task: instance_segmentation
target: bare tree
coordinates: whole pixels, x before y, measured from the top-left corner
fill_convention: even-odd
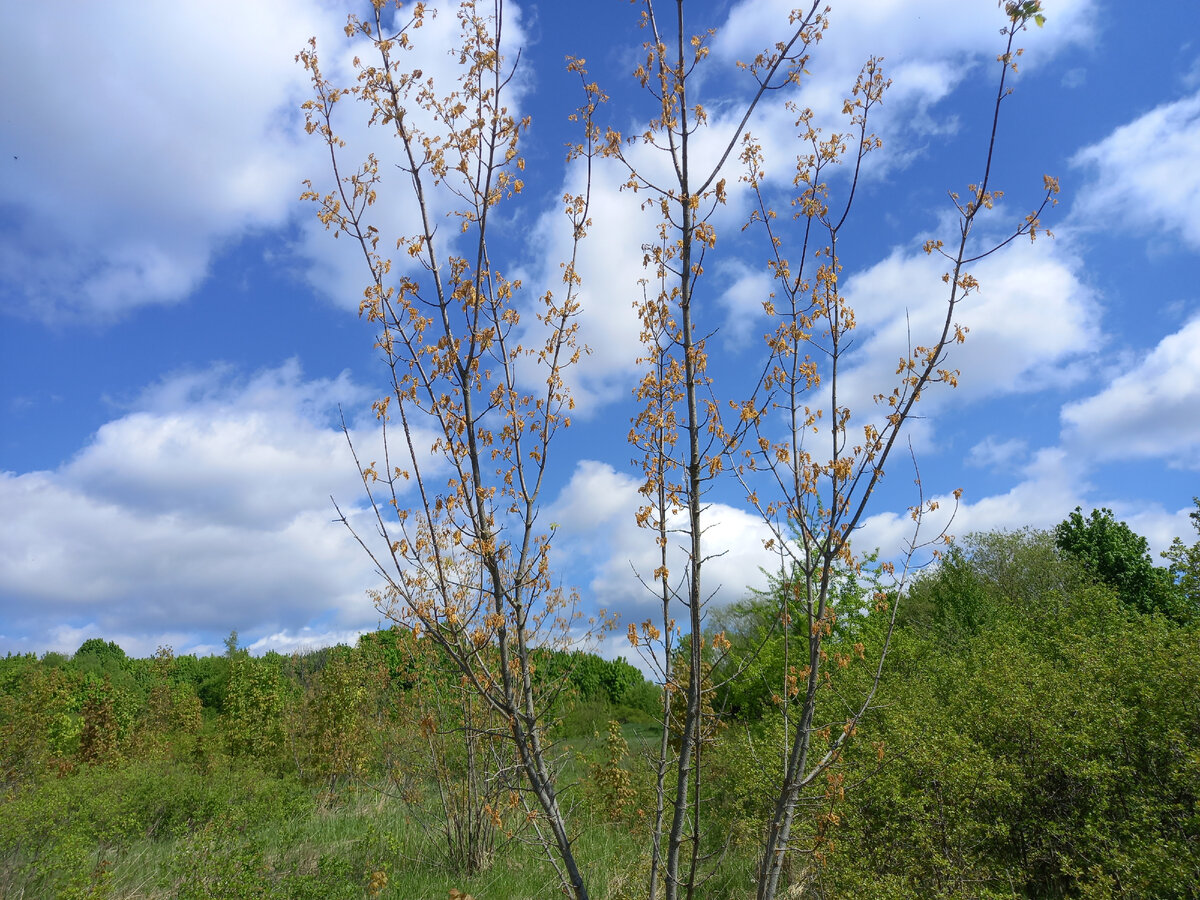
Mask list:
[[[569,425],[573,403],[563,375],[582,352],[577,342],[578,286],[574,254],[587,231],[590,189],[565,198],[565,224],[575,249],[563,266],[562,287],[533,301],[536,326],[522,325],[521,283],[507,279],[491,258],[489,239],[497,208],[523,189],[519,137],[528,120],[518,120],[506,105],[514,68],[502,56],[504,17],[502,0],[481,4],[468,0],[459,6],[459,83],[447,93],[405,59],[429,14],[419,2],[406,17],[387,21],[380,1],[368,20],[350,16],[345,32],[370,46],[374,60],[356,60],[357,85],[341,89],[324,78],[314,42],[298,56],[311,75],[314,97],[305,103],[308,130],[325,140],[336,185],[330,192],[307,191],[325,225],[358,244],[370,279],[359,310],[378,330],[378,345],[391,377],[391,392],[374,405],[384,429],[383,462],[359,463],[379,542],[354,532],[387,585],[375,598],[380,609],[438,644],[468,684],[504,721],[532,800],[528,816],[572,896],[587,897],[545,743],[543,691],[535,677],[531,650],[566,635],[573,622],[573,597],[554,582],[550,560],[553,531],[538,526],[541,494],[555,436]],[[352,170],[345,167],[333,117],[339,102],[350,97],[368,105],[371,126],[391,130],[398,142],[400,175],[420,222],[416,233],[384,237],[371,219],[385,170],[373,154]],[[597,135],[591,118],[602,97],[579,64],[569,66],[581,82],[585,102],[577,113],[584,139],[569,154],[589,168]],[[459,227],[452,236],[439,229],[435,197],[450,197]],[[400,260],[386,255],[394,245]]]
[[[653,898],[661,876],[668,900],[684,891],[691,897],[703,876],[698,867],[702,768],[692,759],[701,747],[706,649],[720,654],[723,635],[704,647],[705,496],[722,473],[735,476],[774,537],[767,544],[782,556],[803,611],[804,659],[779,675],[787,744],[773,813],[766,825],[756,893],[760,900],[776,897],[801,793],[835,764],[878,688],[907,564],[884,567],[898,579],[889,598],[891,614],[868,691],[835,721],[816,721],[825,641],[837,617],[829,596],[839,568],[857,568],[850,541],[923,393],[938,384],[955,386],[959,372],[948,367],[949,349],[967,335],[955,320],[962,300],[978,287],[967,267],[1020,236],[1036,237],[1042,212],[1059,187],[1047,176],[1042,204],[1000,242],[982,249],[970,240],[976,219],[1001,196],[990,184],[1000,108],[1019,54],[1012,42],[1031,20],[1044,21],[1037,1],[1006,4],[1005,50],[982,176],[964,195],[951,194],[961,220],[955,248],[933,240],[924,249],[947,259],[944,326],[924,345],[911,347],[898,366],[899,384],[875,398],[883,414],[865,417],[859,438],[851,438],[852,413],[841,385],[856,318],[839,286],[842,232],[851,212],[865,158],[882,144],[867,125],[889,84],[877,58],[868,59],[842,109],[849,127],[823,136],[811,110],[792,106],[801,144],[790,216],[779,216],[764,196],[765,159],[746,126],[766,93],[800,82],[829,20],[817,3],[789,15],[790,33],[743,66],[757,86],[713,163],[698,165],[695,134],[707,124],[707,113],[689,100],[689,80],[707,55],[710,32],[688,34],[682,0],[676,0],[671,27],[663,26],[654,0],[645,0],[646,60],[636,73],[657,104],[655,117],[634,144],[648,144],[670,157],[670,182],[656,184],[629,161],[624,146],[610,134],[606,152],[627,162],[630,188],[649,193],[662,216],[657,243],[645,249],[655,288],[640,305],[648,368],[637,394],[643,405],[631,437],[643,454],[644,503],[638,522],[654,531],[661,562],[654,574],[663,611],[661,629],[648,621],[629,633],[634,645],[657,646],[654,656],[667,692],[687,697],[683,722],[672,721],[670,702],[664,706],[664,729],[680,733],[672,791],[664,790],[668,743],[663,739],[656,768],[659,803],[650,889]],[[771,326],[760,378],[748,397],[725,399],[706,371],[706,335],[716,329],[698,288],[707,255],[718,245],[713,213],[726,201],[726,165],[739,141],[743,176],[755,202],[747,226],[764,230],[775,289],[762,303]],[[668,522],[684,511],[687,523],[678,528],[687,571],[673,578],[667,561]],[[920,521],[938,505],[922,498],[911,510],[916,527],[905,560],[921,545]],[[841,165],[851,172],[837,204],[827,178],[830,168]],[[677,651],[672,643],[677,607],[690,632],[688,644]],[[674,658],[685,659],[686,684],[672,668]],[[814,736],[834,734],[813,758]],[[681,859],[686,840],[692,843],[690,862]]]

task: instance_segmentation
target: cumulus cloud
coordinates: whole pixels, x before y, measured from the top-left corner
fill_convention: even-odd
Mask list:
[[[925,517],[918,532],[910,515],[886,510],[868,517],[854,536],[853,545],[859,553],[880,547],[894,558],[915,540],[919,544],[935,539],[943,530],[954,538],[977,532],[1020,530],[1024,528],[1051,529],[1060,522],[1077,506],[1086,511],[1096,508],[1110,508],[1137,533],[1146,537],[1154,555],[1166,549],[1177,535],[1190,542],[1194,532],[1189,517],[1193,506],[1168,512],[1161,504],[1109,494],[1092,481],[1093,460],[1077,449],[1059,446],[1036,449],[1017,470],[1018,480],[1008,491],[981,496],[964,495],[958,504],[949,493],[935,496],[940,509]],[[913,556],[918,565],[930,559],[928,546]]]
[[[621,613],[623,623],[640,621],[661,607],[653,591],[652,573],[661,563],[653,532],[638,527],[634,516],[643,499],[638,492],[639,481],[603,462],[583,460],[546,514],[559,525],[557,535],[560,558],[570,558],[580,580],[580,586],[588,603]],[[763,543],[771,534],[757,516],[720,502],[706,505],[702,552],[711,555],[704,565],[704,595],[717,607],[744,597],[748,588],[766,586],[761,569],[772,571],[778,567],[778,557],[764,549]],[[681,583],[687,557],[680,543],[688,539],[678,531],[686,525],[686,514],[678,514],[668,524],[676,532],[667,558],[673,581]],[[651,583],[651,588],[644,587],[638,576]]]
[[[814,52],[811,72],[794,99],[816,111],[818,122],[828,130],[842,128],[841,101],[869,53],[882,54],[894,83],[875,126],[885,136],[885,150],[872,155],[868,169],[878,178],[919,151],[927,137],[954,129],[954,114],[938,105],[981,63],[994,61],[999,23],[970,5],[943,0],[927,8],[888,2],[853,3],[835,11],[831,28]],[[583,415],[595,414],[597,407],[626,395],[635,378],[640,326],[632,305],[643,295],[638,281],[646,277],[641,246],[655,240],[656,210],[639,210],[647,194],[618,190],[628,172],[610,161],[602,161],[592,169],[593,225],[581,249],[578,271],[583,281],[580,326],[591,351],[571,378]],[[733,5],[713,42],[711,58],[697,70],[696,98],[705,105],[709,122],[692,136],[692,174],[708,171],[737,132],[744,97],[754,80],[733,68],[736,60],[749,58],[779,38],[790,7],[766,0],[747,0]],[[738,179],[742,168],[735,157],[726,163],[728,204],[717,209],[718,252],[724,261],[708,260],[700,291],[722,315],[706,314],[703,332],[719,325],[725,351],[738,354],[762,332],[755,320],[771,287],[763,268],[730,259],[760,261],[765,254],[761,244],[746,250],[738,231],[749,212],[749,192]],[[761,144],[767,164],[767,192],[789,190],[797,151],[795,113],[770,99],[759,107],[749,127]],[[1093,0],[1073,0],[1056,6],[1053,29],[1033,29],[1024,37],[1026,67],[1041,64],[1056,52],[1090,35]],[[538,256],[527,264],[529,280],[543,288],[557,286],[558,262],[570,253],[570,238],[556,209],[544,213],[529,243]],[[651,182],[668,186],[675,180],[667,153],[637,142],[625,150],[628,160]],[[1074,263],[1061,258],[1055,271],[1031,271],[1028,282],[1051,280],[1040,293],[1067,291],[1054,310],[1075,317],[1075,311],[1058,309],[1078,301],[1078,286],[1072,283]],[[580,171],[568,171],[558,193],[579,193],[584,185]],[[642,134],[646,123],[635,115],[615,123],[626,134]]]
[[[1163,565],[1159,555],[1168,548],[1176,537],[1182,539],[1184,543],[1190,545],[1200,538],[1189,515],[1196,509],[1192,506],[1170,511],[1156,503],[1147,504],[1143,502],[1115,501],[1098,505],[1113,509],[1115,516],[1126,523],[1136,533],[1146,537],[1156,564]]]
[[[0,598],[7,598],[0,631],[24,634],[40,648],[62,648],[84,631],[123,636],[142,649],[166,638],[183,649],[236,627],[254,639],[267,634],[296,634],[306,627],[333,631],[372,624],[375,618],[362,592],[376,582],[366,559],[334,517],[329,497],[335,494],[356,517],[361,488],[340,429],[332,425],[337,401],[356,402],[363,392],[346,377],[305,380],[295,362],[242,379],[222,368],[170,377],[153,386],[123,415],[102,427],[87,446],[57,470],[0,475],[0,504],[9,512],[0,524]],[[376,436],[367,428],[356,435],[366,445]]]
[[[653,219],[638,207],[642,198],[616,189],[622,178],[622,169],[614,160],[595,161],[591,194],[591,224],[576,261],[576,272],[582,283],[577,293],[581,306],[578,322],[580,334],[589,351],[566,373],[580,417],[595,415],[602,406],[628,394],[642,352],[639,320],[633,305],[643,296],[639,280],[644,278],[642,242],[653,239]],[[528,347],[541,343],[531,330],[535,320],[532,298],[552,290],[557,298],[565,294],[562,265],[572,257],[573,234],[559,202],[538,216],[527,245],[535,254],[518,274],[529,286],[522,320],[527,323],[524,342]],[[587,190],[584,172],[577,166],[567,173],[561,192],[574,196]]]
[[[1018,240],[969,268],[981,287],[960,303],[954,320],[970,330],[965,345],[951,347],[949,367],[962,370],[957,390],[939,393],[955,402],[1041,389],[1077,380],[1080,373],[1069,364],[1100,344],[1099,307],[1093,291],[1082,279],[1083,262],[1057,242]],[[896,250],[885,259],[847,280],[846,294],[866,332],[847,380],[851,396],[865,396],[891,386],[897,362],[912,345],[929,345],[940,332],[945,316],[946,285],[941,280],[948,264],[936,255]]]
[[[1001,471],[1015,468],[1027,457],[1028,449],[1026,440],[1015,438],[1001,440],[990,434],[983,440],[972,446],[966,458],[967,465]]]
[[[1089,223],[1112,224],[1119,222],[1122,232],[1150,228],[1176,235],[1194,249],[1200,249],[1200,167],[1196,148],[1200,143],[1200,93],[1159,106],[1113,132],[1101,141],[1079,151],[1071,162],[1093,175],[1072,209],[1072,220],[1084,227]]]
[[[1064,88],[1075,89],[1085,86],[1087,82],[1087,72],[1086,68],[1080,67],[1075,67],[1064,72],[1060,82]]]
[[[832,66],[855,70],[862,64],[864,51],[896,60],[953,58],[953,54],[968,54],[994,58],[990,45],[1005,22],[1001,10],[995,10],[995,17],[981,14],[979,8],[949,0],[932,0],[917,8],[897,0],[864,0],[832,9],[829,27],[815,51]],[[718,35],[713,52],[725,60],[747,59],[771,44],[772,38],[787,26],[788,13],[796,6],[769,0],[741,0],[733,5]],[[1018,43],[1029,48],[1029,57],[1044,60],[1062,49],[1091,37],[1096,6],[1093,0],[1071,0],[1056,4],[1051,14],[1054,28],[1029,29]]]
[[[775,286],[768,271],[764,269],[753,269],[739,260],[731,260],[721,265],[716,275],[729,284],[719,297],[719,302],[725,309],[726,315],[723,329],[724,345],[731,349],[741,349],[770,329],[763,317],[763,304],[771,295]]]
[[[924,518],[918,533],[909,515],[892,511],[881,512],[867,518],[853,537],[853,545],[860,553],[879,547],[887,554],[895,554],[915,540],[918,545],[935,539],[944,531],[953,536],[993,530],[1013,530],[1026,527],[1045,528],[1056,524],[1075,506],[1084,504],[1091,487],[1087,477],[1087,467],[1061,448],[1044,448],[1035,452],[1021,469],[1019,481],[1009,490],[1003,493],[976,498],[966,494],[958,504],[951,494],[934,496],[940,509]],[[917,553],[915,560],[919,564],[928,558],[928,550]]]
[[[367,406],[366,391],[352,383],[346,373],[335,379],[303,380],[298,362],[293,359],[277,369],[263,371],[239,383],[234,372],[223,366],[171,376],[148,390],[129,413],[102,426],[89,443],[59,473],[69,484],[86,485],[89,497],[156,514],[186,511],[189,516],[216,523],[264,527],[328,502],[330,484],[338,484],[344,497],[353,472],[346,472],[347,450],[345,438],[330,419],[339,401],[359,407]]]
[[[250,653],[255,654],[271,651],[287,654],[308,652],[341,644],[352,646],[356,644],[360,636],[370,630],[366,628],[325,630],[317,628],[305,627],[298,630],[286,629],[266,635],[250,644],[246,648]]]
[[[141,3],[71,4],[52,16],[27,4],[6,4],[0,12],[0,29],[21,39],[8,42],[0,61],[0,78],[12,87],[0,125],[0,141],[17,159],[6,159],[0,199],[14,228],[3,243],[3,305],[10,310],[49,319],[65,312],[109,319],[146,303],[170,303],[186,297],[205,277],[213,255],[224,241],[285,222],[313,148],[299,141],[297,110],[304,88],[303,74],[292,58],[309,35],[336,26],[336,16],[317,2],[293,3],[274,0],[248,5],[221,0],[204,4],[173,4],[150,13]]]
[[[834,118],[868,56],[882,57],[884,73],[894,81],[873,127],[884,137],[887,165],[876,164],[876,177],[893,164],[902,165],[924,138],[956,129],[954,112],[934,107],[982,65],[992,63],[1000,49],[998,31],[1005,21],[997,9],[992,16],[976,5],[947,0],[936,0],[916,6],[891,0],[868,0],[835,6],[829,16],[830,26],[812,52],[811,75],[802,82],[799,103],[814,109],[819,123],[833,129],[841,126]],[[713,44],[713,58],[727,65],[750,58],[773,44],[787,27],[787,15],[794,5],[765,0],[741,0],[733,5]],[[1053,27],[1032,29],[1021,35],[1017,45],[1026,49],[1022,69],[1027,71],[1043,64],[1066,47],[1087,41],[1094,30],[1095,0],[1070,0],[1056,4],[1051,14]],[[787,122],[764,123],[768,132]]]
[[[1092,458],[1107,460],[1158,458],[1184,468],[1200,468],[1200,351],[1200,317],[1194,317],[1179,330],[1165,337],[1142,359],[1131,368],[1117,375],[1102,390],[1090,397],[1067,404],[1063,409],[1064,441],[1068,446],[1082,448]]]
[[[7,149],[0,198],[12,229],[0,249],[0,303],[7,311],[49,320],[67,314],[108,321],[144,305],[182,302],[204,281],[218,252],[249,234],[281,228],[302,215],[293,253],[313,284],[343,305],[357,309],[364,281],[361,261],[343,241],[335,244],[297,199],[307,176],[322,187],[329,160],[319,140],[304,134],[300,105],[311,93],[307,74],[294,58],[311,36],[318,35],[326,77],[345,86],[355,82],[350,60],[365,48],[344,38],[344,7],[321,0],[171,4],[148,15],[144,3],[120,0],[102,6],[76,2],[52,17],[30,4],[5,4],[0,10],[0,29],[22,39],[10,42],[0,60],[0,79],[14,87],[0,123],[0,143]],[[445,51],[457,43],[456,3],[436,1],[411,61],[450,89],[458,65]],[[339,122],[350,142],[345,158],[355,167],[371,150],[393,152],[395,142],[383,134],[367,139],[365,106],[348,101],[355,113]],[[410,204],[390,203],[385,187],[377,225],[407,234],[415,223]],[[514,4],[505,25],[514,47],[524,41],[520,11]],[[511,99],[518,100],[527,83],[521,75],[511,86]],[[445,202],[433,211],[439,222]]]

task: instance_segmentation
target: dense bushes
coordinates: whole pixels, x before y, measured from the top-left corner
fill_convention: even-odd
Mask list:
[[[312,808],[312,796],[297,779],[279,778],[249,763],[203,771],[173,763],[142,762],[117,767],[83,768],[68,776],[31,783],[9,793],[0,816],[0,887],[22,886],[28,896],[55,896],[75,876],[86,876],[121,847],[141,840],[164,841],[190,834],[216,824],[235,832],[308,813]]]
[[[1132,608],[1110,588],[1094,582],[1071,561],[1056,559],[1046,534],[983,536],[966,543],[952,564],[914,586],[914,599],[942,610],[927,629],[913,628],[900,637],[912,661],[904,679],[893,679],[865,736],[886,746],[885,763],[848,802],[842,852],[829,870],[862,884],[884,874],[927,896],[1011,896],[1014,885],[1024,896],[1194,897],[1200,881],[1200,757],[1200,670],[1196,666],[1198,632]],[[986,628],[935,598],[963,576],[972,577]],[[856,773],[871,765],[861,741],[851,767]]]
[[[976,536],[961,543],[936,570],[919,579],[903,602],[906,613],[893,645],[883,689],[835,776],[812,796],[800,845],[813,895],[893,897],[1063,897],[1196,898],[1200,889],[1200,635],[1196,627],[1182,625],[1157,608],[1146,611],[1055,546],[1052,534],[1024,532]],[[755,780],[779,767],[770,757],[775,725],[768,714],[759,727],[742,734],[730,728],[722,754],[732,759],[758,751],[741,780]],[[853,665],[837,666],[831,659],[829,693],[850,695],[867,674]],[[739,790],[735,765],[719,816],[733,820],[760,792]],[[855,639],[875,640],[866,624]],[[756,710],[772,706],[760,698]]]

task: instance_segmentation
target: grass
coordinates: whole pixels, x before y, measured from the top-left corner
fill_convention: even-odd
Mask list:
[[[323,900],[446,898],[452,888],[482,900],[496,900],[562,896],[556,873],[528,832],[499,847],[488,869],[468,878],[437,865],[435,818],[367,785],[352,786],[334,796],[289,778],[230,763],[203,773],[178,763],[132,763],[120,769],[85,769],[14,792],[0,807],[0,896],[14,900],[29,898],[106,898],[124,900],[227,898],[285,898]],[[649,835],[628,825],[589,821],[582,789],[566,792],[564,803],[575,804],[576,850],[595,900],[623,900],[643,891],[650,860]],[[570,777],[585,777],[588,760],[604,743],[590,736],[570,740],[564,762]],[[711,883],[706,898],[742,894]],[[635,747],[645,726],[625,726],[626,736]]]
[[[0,805],[0,896],[14,900],[29,898],[104,898],[126,900],[225,898],[279,898],[327,900],[447,898],[452,888],[482,900],[518,900],[562,896],[558,875],[529,830],[497,845],[490,866],[469,878],[438,863],[444,856],[432,790],[420,808],[366,784],[352,784],[335,793],[257,767],[248,761],[224,759],[198,766],[183,762],[131,762],[115,768],[85,768],[11,792]],[[624,900],[643,894],[652,856],[648,829],[630,821],[610,824],[594,813],[594,766],[604,764],[606,745],[603,725],[596,732],[575,734],[560,743],[564,805],[576,830],[575,851],[595,900]],[[721,866],[720,877],[706,884],[705,898],[744,896],[749,870],[732,857]],[[630,766],[658,743],[653,726],[626,722],[621,731],[630,747],[626,762]]]

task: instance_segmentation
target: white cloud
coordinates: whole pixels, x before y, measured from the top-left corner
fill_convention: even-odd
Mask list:
[[[1045,448],[1035,452],[1022,472],[1023,479],[1006,493],[975,499],[966,495],[951,527],[954,534],[1005,529],[1016,529],[1028,526],[1039,528],[1050,527],[1060,521],[1077,505],[1081,505],[1091,485],[1086,479],[1086,471],[1072,455],[1060,448]],[[950,498],[942,498],[948,508]]]
[[[997,530],[1013,530],[1026,527],[1047,528],[1062,520],[1075,505],[1083,505],[1091,486],[1086,479],[1086,468],[1062,448],[1044,448],[1034,453],[1022,470],[1020,481],[1004,493],[978,498],[965,494],[958,505],[951,494],[933,496],[939,504],[938,511],[925,517],[920,532],[915,538],[918,544],[935,539],[943,530],[954,536]],[[858,553],[881,547],[885,555],[896,554],[914,540],[914,522],[908,515],[888,511],[869,516],[852,540]],[[920,563],[929,558],[927,551],[917,554],[916,561]]]
[[[269,651],[273,651],[285,654],[303,653],[339,645],[354,646],[361,635],[372,629],[365,628],[333,630],[306,627],[295,631],[286,629],[269,634],[253,642],[245,648],[251,653],[256,655]]]
[[[1199,538],[1188,515],[1196,508],[1192,505],[1169,513],[1159,503],[1147,504],[1143,502],[1116,502],[1098,504],[1113,509],[1115,516],[1124,522],[1136,533],[1146,537],[1156,566],[1165,564],[1158,555],[1169,547],[1175,537],[1179,537],[1189,546]]]
[[[739,260],[729,260],[718,269],[718,276],[730,283],[718,299],[726,311],[723,334],[725,346],[736,350],[745,347],[761,336],[756,331],[766,333],[769,329],[763,315],[763,303],[770,298],[775,288],[769,272],[764,269],[754,270]]]
[[[931,0],[918,5],[891,0],[861,0],[834,7],[829,16],[830,26],[814,49],[798,102],[815,110],[818,122],[833,130],[842,126],[831,118],[838,112],[867,56],[883,57],[883,73],[894,82],[875,121],[874,130],[884,138],[884,155],[892,163],[901,164],[924,137],[955,129],[954,112],[933,108],[982,65],[991,66],[1003,47],[998,30],[1006,23],[1001,11],[955,0]],[[773,44],[787,28],[787,17],[796,4],[767,0],[742,0],[733,6],[713,45],[713,58],[723,64],[749,59]],[[1094,0],[1069,0],[1055,4],[1045,29],[1030,28],[1016,43],[1027,51],[1021,62],[1023,72],[1043,64],[1064,48],[1090,39],[1095,8]],[[875,177],[889,167],[873,163]]]
[[[103,4],[72,3],[50,16],[28,4],[5,4],[0,11],[0,30],[21,40],[9,40],[0,59],[0,80],[11,86],[0,128],[0,140],[16,159],[5,158],[0,198],[16,226],[3,251],[5,306],[49,320],[65,312],[109,319],[141,304],[175,302],[187,296],[205,276],[212,256],[224,241],[285,222],[314,149],[300,140],[297,116],[305,78],[292,57],[311,33],[335,27],[337,17],[314,1],[297,3],[269,0],[248,5],[229,1],[173,4],[150,11],[144,4],[127,0]]]
[[[1194,317],[1179,330],[1165,337],[1136,365],[1118,375],[1096,395],[1067,404],[1062,411],[1065,443],[1095,459],[1106,460],[1160,458],[1182,467],[1200,468],[1200,360],[1200,317]]]
[[[1200,57],[1196,57],[1191,64],[1188,69],[1181,78],[1181,82],[1185,88],[1191,90],[1200,87]]]
[[[594,222],[580,246],[575,269],[582,283],[577,294],[580,302],[579,332],[589,351],[565,376],[572,390],[579,417],[594,416],[601,406],[627,395],[637,371],[636,361],[642,354],[639,320],[633,305],[643,294],[638,282],[644,277],[642,243],[653,238],[653,222],[639,207],[642,197],[616,189],[622,179],[621,168],[615,161],[594,161],[590,216]],[[524,342],[527,347],[542,343],[531,331],[536,321],[530,303],[550,290],[560,299],[565,291],[562,264],[571,259],[574,234],[557,201],[534,225],[528,245],[533,254],[526,271],[517,273],[527,285]],[[578,165],[568,172],[560,193],[578,194],[586,190],[584,174]]]
[[[933,451],[942,416],[948,409],[962,410],[994,398],[1018,393],[1029,394],[1076,384],[1085,373],[1084,365],[1102,343],[1097,299],[1082,277],[1083,263],[1059,241],[1016,241],[969,268],[981,285],[958,306],[953,321],[969,330],[964,345],[950,344],[944,368],[959,371],[957,389],[937,383],[926,392],[905,429],[916,451]],[[887,407],[872,401],[876,394],[888,395],[898,383],[897,364],[915,346],[929,346],[938,338],[946,317],[947,286],[941,280],[948,264],[936,256],[896,249],[882,261],[845,279],[844,291],[858,323],[851,350],[844,359],[839,384],[839,401],[852,411],[851,427],[856,436],[867,421],[881,428]],[[827,392],[821,401],[828,407]]]
[[[221,248],[252,233],[282,227],[302,215],[297,268],[342,305],[356,309],[365,283],[361,261],[344,240],[336,243],[297,201],[304,178],[311,176],[319,189],[331,179],[327,154],[319,140],[303,133],[300,104],[311,95],[308,75],[293,57],[317,34],[326,77],[347,86],[355,82],[350,60],[364,48],[345,40],[345,7],[325,0],[177,3],[152,10],[136,0],[116,0],[102,5],[73,2],[51,17],[32,4],[0,5],[0,31],[22,39],[8,42],[0,59],[0,81],[13,86],[0,127],[5,154],[0,200],[16,228],[0,247],[0,302],[10,311],[48,320],[67,314],[109,321],[143,305],[182,302],[202,283]],[[449,90],[457,64],[445,51],[457,43],[454,3],[442,0],[422,31],[411,60]],[[344,161],[355,166],[370,150],[394,152],[396,142],[383,133],[365,140],[366,107],[347,100],[355,114],[338,123],[351,143]],[[409,203],[394,203],[384,188],[376,224],[408,234],[415,222]],[[504,25],[515,46],[524,40],[519,8],[511,5]],[[510,100],[518,101],[528,83],[521,73],[510,87]],[[440,222],[444,198],[433,212]]]
[[[1076,506],[1086,510],[1108,508],[1137,533],[1146,537],[1156,560],[1177,535],[1189,543],[1194,540],[1189,507],[1168,513],[1160,504],[1104,494],[1108,489],[1094,484],[1090,477],[1091,461],[1077,450],[1051,446],[1035,451],[1020,468],[1019,479],[1008,491],[976,498],[965,493],[957,506],[951,494],[936,495],[940,510],[925,517],[918,535],[910,515],[886,511],[868,517],[852,540],[859,553],[880,547],[894,559],[915,537],[919,543],[935,538],[944,529],[952,536],[960,538],[975,532],[1013,531],[1025,528],[1050,529],[1065,519]],[[913,557],[918,565],[930,559],[928,548]]]
[[[596,606],[621,613],[623,624],[641,621],[661,608],[652,575],[661,562],[653,531],[638,527],[634,516],[643,499],[638,492],[639,481],[602,462],[583,460],[546,515],[560,526],[557,535],[559,558],[570,559],[581,580],[585,598]],[[764,587],[765,580],[759,569],[775,570],[779,559],[762,547],[770,532],[757,516],[722,503],[709,503],[704,514],[703,552],[713,555],[703,564],[703,593],[716,608],[744,597],[749,587]],[[680,544],[688,539],[677,530],[686,526],[686,513],[671,518],[668,527],[675,529],[668,557],[673,582],[679,582],[686,568],[686,555]],[[681,620],[687,613],[679,607],[673,612]],[[639,575],[652,585],[649,590],[638,581]]]
[[[1195,250],[1200,248],[1200,93],[1161,106],[1118,128],[1100,142],[1079,151],[1071,162],[1094,173],[1072,208],[1072,220],[1084,227],[1089,223],[1116,228],[1127,234],[1147,227],[1178,235]]]
[[[1087,69],[1083,67],[1075,67],[1064,72],[1060,83],[1064,88],[1073,89],[1084,87],[1087,82]]]
[[[341,525],[333,523],[332,493],[361,525],[361,486],[341,432],[330,423],[337,400],[356,401],[363,391],[346,378],[305,380],[292,362],[241,381],[222,368],[165,379],[143,394],[134,409],[102,427],[88,446],[58,470],[0,474],[0,505],[9,512],[0,523],[0,597],[7,598],[1,627],[27,636],[40,647],[63,648],[85,630],[129,640],[142,650],[167,636],[177,649],[236,627],[251,638],[262,633],[291,633],[320,621],[325,631],[362,627],[376,618],[363,592],[376,581],[366,558]],[[355,435],[367,447],[378,435],[366,428]]]
[[[240,385],[223,366],[169,377],[147,391],[133,411],[100,427],[90,443],[57,473],[64,482],[84,488],[91,500],[117,502],[125,508],[156,514],[184,513],[197,521],[263,528],[327,503],[331,487],[343,498],[355,495],[353,472],[345,438],[331,419],[339,401],[361,408],[368,404],[365,390],[351,383],[346,373],[332,380],[303,381],[298,363],[293,359],[277,369],[262,371]]]
[[[95,620],[114,630],[130,631],[136,625],[153,631],[186,625],[196,630],[256,625],[314,615],[343,600],[348,585],[369,586],[355,553],[347,548],[348,537],[332,525],[329,512],[314,510],[297,513],[270,526],[219,525],[183,511],[154,514],[90,496],[84,489],[57,480],[52,473],[31,473],[0,479],[5,508],[15,511],[3,524],[5,569],[0,588],[4,594],[38,602],[37,608],[10,611],[44,624],[47,619]]]
[[[814,52],[811,69],[795,100],[813,107],[826,130],[842,128],[841,105],[868,53],[883,54],[887,74],[895,79],[875,126],[885,137],[885,150],[871,155],[866,168],[876,179],[920,150],[924,139],[956,128],[956,114],[938,105],[982,62],[994,62],[1003,17],[969,4],[942,0],[920,8],[893,2],[863,2],[836,9],[830,29]],[[642,243],[654,241],[656,213],[638,210],[648,193],[618,192],[627,170],[608,160],[593,166],[593,225],[581,249],[578,271],[582,279],[580,330],[591,351],[570,378],[582,416],[594,415],[598,407],[626,395],[636,376],[640,326],[632,304],[642,296]],[[692,136],[692,178],[716,162],[741,118],[740,99],[754,83],[733,65],[776,41],[793,6],[768,0],[746,0],[733,6],[714,40],[712,57],[697,70],[696,98],[707,106],[708,124]],[[746,248],[738,232],[749,212],[747,187],[737,180],[742,170],[736,148],[724,171],[730,201],[714,216],[719,246],[705,263],[709,271],[700,283],[699,303],[717,307],[724,314],[702,313],[701,333],[721,324],[725,350],[737,353],[764,331],[755,320],[771,288],[765,269],[758,265],[766,252],[762,243]],[[772,95],[763,102],[748,127],[762,144],[771,194],[789,189],[797,151],[795,115]],[[1055,6],[1051,27],[1023,35],[1025,67],[1034,66],[1090,33],[1091,0],[1073,0]],[[543,214],[529,244],[538,257],[528,263],[527,280],[541,289],[558,287],[559,261],[570,253],[570,236],[556,208]],[[1031,271],[1025,283],[1039,284],[1038,301],[1058,292],[1049,313],[1072,319],[1069,341],[1079,340],[1080,290],[1072,272],[1078,262],[1062,258]],[[624,150],[629,161],[651,182],[666,186],[675,182],[668,154],[637,142]],[[568,172],[559,193],[579,193],[584,184],[579,169]],[[1008,273],[994,277],[996,295],[1016,287],[1021,275]],[[615,123],[629,136],[643,133],[643,119]],[[1058,323],[1043,321],[1047,333]],[[885,314],[894,325],[894,307]],[[1008,257],[1011,265],[1026,258]],[[1028,364],[1022,374],[1035,375]]]
[[[972,446],[966,459],[966,465],[1003,471],[1016,468],[1026,458],[1028,451],[1027,443],[1024,439],[1014,438],[999,440],[993,434]]]

